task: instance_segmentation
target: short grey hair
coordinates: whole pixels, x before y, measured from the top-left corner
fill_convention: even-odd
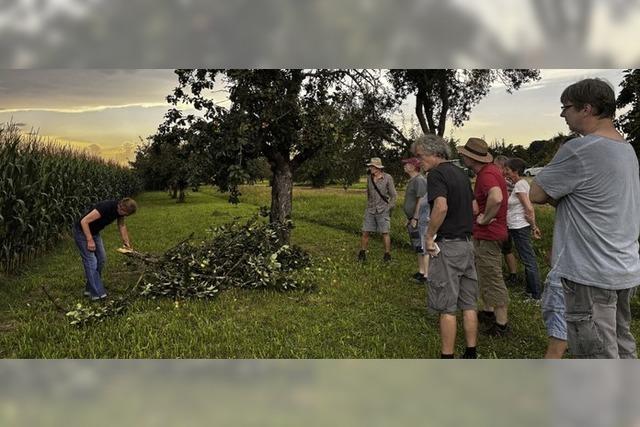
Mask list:
[[[417,138],[411,147],[411,151],[414,155],[418,154],[418,149],[422,154],[429,155],[434,155],[448,161],[451,157],[451,149],[449,144],[441,137],[434,134],[426,134]]]

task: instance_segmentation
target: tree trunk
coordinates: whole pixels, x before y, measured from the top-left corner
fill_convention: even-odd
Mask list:
[[[291,218],[292,204],[292,190],[293,184],[291,167],[288,162],[281,160],[273,164],[272,169],[273,174],[272,181],[272,196],[270,218],[271,223],[277,222],[284,223]],[[279,237],[286,243],[289,243],[290,234],[289,229],[285,228]]]

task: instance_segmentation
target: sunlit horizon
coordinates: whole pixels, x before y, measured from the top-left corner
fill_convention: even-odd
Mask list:
[[[0,107],[0,123],[14,122],[25,133],[34,132],[46,141],[75,148],[123,164],[135,159],[135,149],[155,132],[170,106],[165,99],[177,85],[177,79],[172,69],[154,70],[0,70],[0,95],[3,101]],[[563,119],[559,117],[559,95],[567,85],[584,77],[599,76],[609,81],[618,93],[624,70],[542,69],[540,80],[523,85],[521,89],[509,95],[501,84],[494,84],[489,94],[474,107],[468,121],[461,127],[455,128],[449,120],[444,136],[462,141],[472,136],[482,137],[490,144],[503,141],[507,144],[527,146],[534,140],[545,140],[568,131]],[[405,127],[412,122],[417,125],[414,115],[415,101],[411,96],[394,119],[399,120],[404,115]],[[226,96],[218,94],[222,103]]]

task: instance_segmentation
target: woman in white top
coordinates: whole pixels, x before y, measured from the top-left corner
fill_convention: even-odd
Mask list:
[[[515,185],[508,198],[507,225],[510,237],[513,241],[514,245],[525,268],[526,292],[532,299],[539,300],[541,296],[540,275],[534,250],[532,245],[531,236],[535,239],[541,239],[541,233],[535,221],[535,211],[529,199],[529,183],[522,177],[526,164],[522,159],[512,158],[505,163],[504,174]]]

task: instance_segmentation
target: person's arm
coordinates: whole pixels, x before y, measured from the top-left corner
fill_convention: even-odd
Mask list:
[[[395,188],[393,179],[390,174],[389,176],[388,185],[389,198],[389,202],[388,203],[390,208],[396,207],[395,206],[397,198],[397,192]]]
[[[501,204],[503,200],[503,196],[500,187],[491,187],[489,191],[484,212],[479,214],[476,220],[478,224],[482,225],[486,225],[490,223],[494,219],[498,212],[500,208]]]
[[[418,222],[420,213],[420,209],[422,198],[418,198],[415,207],[412,217],[412,218],[409,219],[409,223],[410,223],[412,227],[416,227]]]
[[[123,217],[118,217],[118,227],[124,248],[125,247],[132,250],[132,246],[131,246],[127,228],[125,222],[125,218]]]
[[[554,206],[558,205],[556,201],[548,196],[548,195],[538,183],[534,179],[530,185],[529,198],[532,203],[541,204],[549,203]]]
[[[91,210],[86,216],[81,219],[80,224],[82,230],[85,236],[87,243],[87,249],[92,252],[96,250],[95,243],[90,230],[89,224],[101,218],[101,213],[96,209]]]
[[[428,254],[435,257],[435,244],[434,240],[436,235],[446,216],[448,209],[447,199],[442,196],[434,198],[430,219],[425,238],[425,248]]]
[[[535,211],[529,199],[528,193],[524,192],[517,192],[516,195],[523,206],[525,211],[525,219],[531,226],[532,231],[534,239],[541,239],[541,232],[536,223],[535,216]]]

